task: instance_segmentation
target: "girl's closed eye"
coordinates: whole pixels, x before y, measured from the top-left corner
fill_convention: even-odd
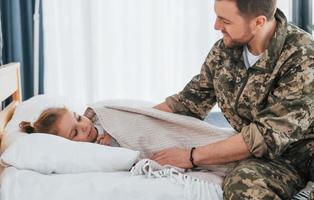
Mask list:
[[[73,135],[73,138],[77,136],[78,134],[78,130],[76,128]]]

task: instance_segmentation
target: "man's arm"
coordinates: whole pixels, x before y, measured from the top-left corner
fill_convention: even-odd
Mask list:
[[[224,164],[229,162],[241,160],[250,157],[251,155],[245,142],[244,141],[242,134],[239,133],[229,138],[215,143],[209,144],[208,145],[196,148],[193,154],[194,163],[197,165],[209,165]]]
[[[277,83],[276,88],[272,89],[268,98],[268,105],[257,114],[253,122],[242,128],[240,133],[225,140],[197,148],[193,154],[193,158],[196,164],[202,165],[205,164],[220,164],[243,159],[252,155],[258,157],[264,156],[273,159],[275,159],[283,154],[287,148],[299,140],[312,135],[314,114],[314,60],[307,59],[295,66],[285,73]],[[187,168],[191,167],[191,163],[189,159],[190,149],[183,149],[173,148],[157,152],[152,158],[162,164],[168,164],[180,167]],[[255,141],[261,141],[262,138],[262,142],[255,143]]]
[[[193,153],[193,158],[194,162],[197,166],[208,165],[224,164],[230,162],[244,159],[250,157],[251,155],[245,142],[244,141],[242,134],[236,134],[228,139],[196,148]],[[151,159],[157,162],[162,165],[168,164],[179,167],[187,169],[192,168],[192,164],[190,160],[190,149],[169,148],[171,149],[166,149],[155,153]]]
[[[162,102],[164,103],[161,103],[153,107],[153,108],[163,111],[172,113],[173,112],[171,108],[165,103],[167,102]]]

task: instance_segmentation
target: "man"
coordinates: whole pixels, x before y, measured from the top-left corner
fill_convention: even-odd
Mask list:
[[[239,161],[237,166],[226,176],[223,185],[224,199],[288,199],[306,184],[308,180],[313,178],[312,162],[314,143],[314,109],[314,41],[310,35],[288,23],[286,18],[282,12],[276,8],[276,0],[215,0],[215,11],[217,16],[215,24],[215,29],[222,32],[223,38],[216,43],[208,55],[202,67],[200,74],[194,77],[180,93],[167,98],[165,102],[154,107],[164,111],[188,115],[203,119],[214,105],[217,102],[227,120],[238,133],[223,141],[190,149],[171,148],[156,153],[152,158],[161,164],[169,164],[184,168],[190,168],[196,166],[227,163],[233,161]]]

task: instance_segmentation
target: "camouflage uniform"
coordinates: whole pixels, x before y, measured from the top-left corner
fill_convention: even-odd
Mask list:
[[[224,180],[224,195],[226,199],[287,199],[304,186],[309,177],[313,180],[313,166],[312,162],[314,142],[314,106],[313,102],[314,96],[314,42],[312,37],[308,34],[287,22],[286,18],[281,11],[277,9],[275,17],[277,21],[276,32],[267,49],[259,60],[252,67],[246,69],[242,55],[243,47],[226,48],[222,40],[216,42],[203,64],[200,74],[195,76],[186,86],[183,91],[166,99],[166,103],[174,112],[192,116],[203,119],[209,111],[217,102],[227,120],[238,133],[242,135],[252,155],[249,159],[240,162]]]

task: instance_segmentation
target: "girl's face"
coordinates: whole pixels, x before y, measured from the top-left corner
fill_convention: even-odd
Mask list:
[[[83,116],[79,115],[74,112],[67,111],[60,119],[59,119],[57,127],[58,132],[57,135],[74,141],[91,142],[95,142],[97,138],[98,134],[96,129],[91,121],[87,118]]]

